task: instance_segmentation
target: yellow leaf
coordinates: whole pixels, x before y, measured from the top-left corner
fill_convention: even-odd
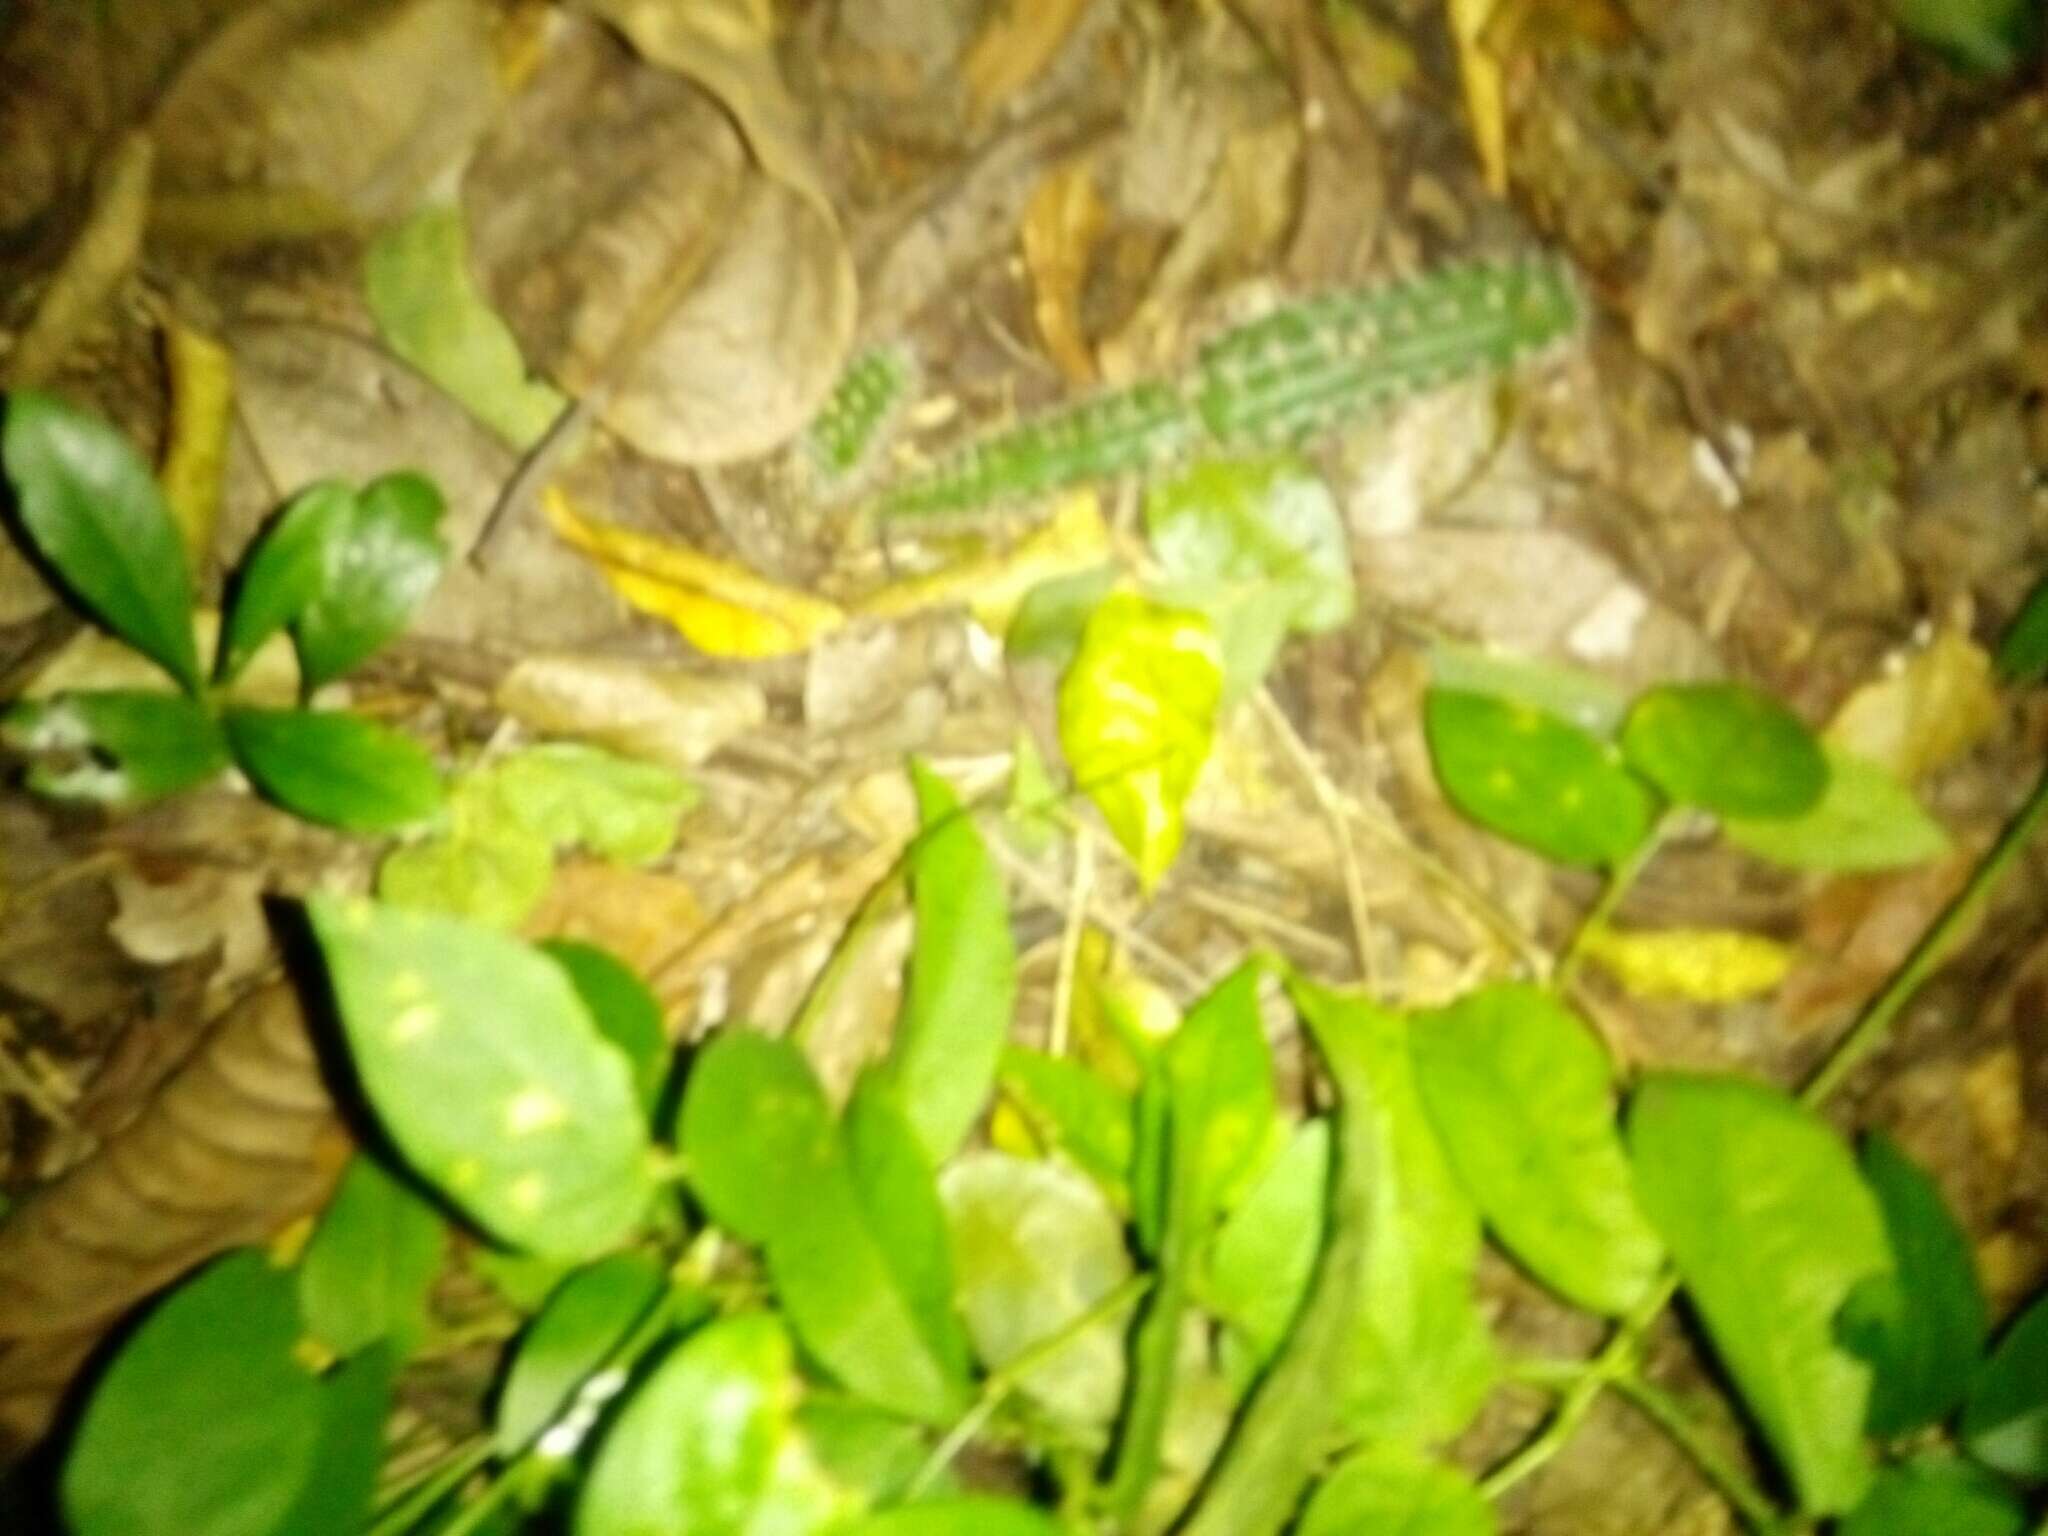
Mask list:
[[[1791,947],[1765,937],[1730,930],[1696,929],[1630,931],[1601,928],[1589,933],[1584,944],[1586,956],[1611,974],[1626,990],[1638,996],[1672,998],[1705,1003],[1737,1001],[1771,992],[1783,981],[1795,956]]]
[[[1044,1148],[1024,1116],[1006,1097],[998,1100],[990,1115],[988,1132],[990,1143],[995,1150],[1020,1158],[1035,1159],[1045,1156]]]
[[[982,121],[1036,79],[1055,58],[1086,10],[1088,0],[1009,0],[991,18],[967,53],[961,70],[976,121]]]
[[[697,648],[711,655],[752,659],[800,653],[845,622],[845,612],[830,602],[770,581],[737,564],[708,556],[683,545],[585,518],[552,486],[542,496],[547,515],[558,536],[594,560],[609,584],[630,604],[670,623]]]
[[[1497,58],[1485,47],[1484,33],[1500,0],[1448,0],[1450,27],[1455,42],[1469,127],[1486,185],[1497,196],[1505,196],[1508,178],[1506,125],[1503,72]]]
[[[1999,702],[1988,654],[1964,635],[1945,629],[1894,673],[1858,688],[1839,708],[1824,735],[1835,748],[1877,763],[1909,785],[1967,753],[1997,725]]]
[[[1095,491],[1086,489],[1064,496],[1050,520],[1005,553],[977,555],[926,574],[894,582],[871,595],[857,607],[860,616],[886,620],[955,605],[968,605],[985,628],[996,634],[1004,633],[1015,610],[1032,588],[1045,581],[1091,569],[1109,558],[1110,539]]]
[[[215,339],[171,317],[164,334],[171,406],[168,445],[157,477],[194,568],[201,566],[210,550],[221,501],[234,391],[231,354]]]
[[[1099,373],[1079,316],[1081,296],[1093,251],[1104,226],[1105,214],[1089,160],[1084,156],[1044,175],[1026,208],[1021,231],[1024,259],[1034,287],[1034,316],[1049,355],[1070,385],[1095,384]]]

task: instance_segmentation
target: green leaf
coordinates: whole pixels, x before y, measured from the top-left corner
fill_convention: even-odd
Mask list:
[[[598,1030],[558,964],[509,936],[442,916],[318,897],[306,909],[324,955],[353,1064],[372,1107],[412,1167],[493,1235],[517,1247],[569,1258],[593,1255],[616,1243],[640,1222],[652,1197],[648,1139],[626,1059]]]
[[[1192,1204],[1201,1227],[1239,1199],[1260,1158],[1274,1143],[1276,1109],[1271,1053],[1264,1036],[1257,993],[1266,968],[1261,960],[1244,963],[1216,984],[1193,1008],[1166,1044],[1161,1057],[1169,1089],[1173,1164],[1193,1170]]]
[[[1004,638],[1006,654],[1014,662],[1042,659],[1064,667],[1078,650],[1088,618],[1115,586],[1121,573],[1114,564],[1046,580],[1029,589],[1011,619]]]
[[[1678,804],[1698,807],[1724,816],[1755,819],[1792,818],[1810,811],[1820,802],[1827,786],[1828,766],[1818,738],[1786,707],[1759,691],[1740,684],[1663,685],[1644,694],[1633,707],[1620,739],[1628,762]]]
[[[1355,609],[1355,591],[1341,515],[1325,482],[1292,454],[1250,459],[1214,459],[1195,463],[1149,489],[1144,503],[1147,534],[1163,575],[1153,593],[1161,602],[1206,613],[1214,628],[1224,667],[1226,701],[1242,697],[1264,678],[1289,631],[1322,632],[1347,623]]]
[[[40,392],[20,389],[7,395],[4,429],[0,429],[0,460],[14,489],[19,521],[40,554],[102,623],[165,669],[189,695],[201,692],[202,679],[192,625],[191,584],[181,537],[152,475],[132,446],[107,423]]]
[[[1925,811],[1914,794],[1878,763],[1829,747],[1825,749],[1829,780],[1820,800],[1800,815],[1779,819],[1725,818],[1722,829],[1731,842],[1758,856],[1789,867],[1840,872],[1885,870],[1928,862],[1946,855],[1953,847],[1946,830]]]
[[[1630,1170],[1616,1131],[1608,1058],[1586,1026],[1549,992],[1531,985],[1510,983],[1481,988],[1413,1022],[1410,1040],[1420,1098],[1453,1170],[1505,1247],[1540,1280],[1580,1306],[1616,1317],[1629,1311],[1657,1280],[1663,1249],[1635,1201]]]
[[[544,382],[530,378],[511,330],[480,294],[467,266],[466,233],[460,208],[428,205],[380,235],[365,253],[364,294],[382,337],[392,350],[460,403],[469,413],[514,447],[525,448],[537,443],[566,405],[565,397]]]
[[[1848,1293],[1865,1277],[1890,1270],[1892,1262],[1879,1209],[1840,1138],[1822,1118],[1773,1088],[1738,1078],[1670,1073],[1650,1076],[1634,1096],[1627,1125],[1640,1203],[1661,1236],[1722,1360],[1809,1514],[1840,1513],[1856,1505],[1868,1485],[1870,1469],[1863,1433],[1870,1379],[1868,1370],[1836,1344],[1835,1317]]]
[[[1058,696],[1059,738],[1077,783],[1095,804],[1118,842],[1135,863],[1142,886],[1149,892],[1172,865],[1184,836],[1184,805],[1211,750],[1223,679],[1212,632],[1202,615],[1163,606],[1127,592],[1106,598],[1090,617],[1079,649],[1062,680]]]
[[[1983,1470],[1935,1452],[1881,1470],[1863,1501],[1836,1526],[1836,1536],[2019,1536],[2027,1529],[2026,1508],[2010,1488]]]
[[[1362,1536],[1366,1533],[1397,1533],[1401,1536],[1492,1536],[1496,1529],[1491,1504],[1457,1467],[1429,1460],[1412,1450],[1396,1446],[1371,1447],[1350,1457],[1329,1473],[1309,1501],[1294,1536]]]
[[[689,1338],[635,1391],[601,1441],[576,1505],[575,1536],[743,1536],[770,1482],[781,1446],[788,1433],[796,1390],[792,1349],[780,1323],[768,1313],[751,1313],[713,1322]]]
[[[352,831],[371,834],[399,829],[430,817],[441,807],[444,787],[431,759],[419,745],[401,733],[344,712],[234,708],[223,721],[236,761],[266,797],[297,815]]]
[[[865,1515],[833,1531],[832,1536],[1064,1536],[1064,1528],[1038,1509],[1015,1501],[984,1497],[962,1497],[913,1504]]]
[[[625,963],[597,945],[557,938],[540,944],[541,951],[562,967],[600,1032],[620,1050],[630,1064],[643,1108],[651,1114],[656,1107],[669,1077],[672,1055],[659,1002],[647,986]]]
[[[2005,681],[2023,684],[2036,684],[2048,675],[2048,577],[2043,577],[2033,588],[2003,635],[1996,656],[1997,671]]]
[[[843,1398],[810,1396],[797,1408],[797,1430],[824,1473],[842,1486],[855,1490],[871,1505],[897,1501],[923,1467],[929,1455],[928,1435],[921,1427],[871,1406]]]
[[[241,1250],[213,1264],[170,1294],[124,1343],[88,1402],[61,1474],[61,1498],[66,1521],[76,1536],[269,1536],[288,1527],[283,1523],[312,1479],[329,1425],[322,1384],[292,1357],[300,1325],[293,1278],[254,1250]]]
[[[1871,1364],[1874,1373],[1866,1429],[1871,1434],[1889,1439],[1944,1420],[1963,1400],[1989,1334],[1988,1314],[1967,1238],[1949,1212],[1935,1183],[1886,1137],[1874,1132],[1863,1145],[1862,1168],[1879,1202],[1897,1267],[1896,1273],[1870,1277],[1851,1291],[1839,1320],[1839,1335],[1848,1348]]]
[[[234,582],[216,673],[222,682],[231,682],[271,636],[294,624],[321,593],[333,553],[348,533],[355,511],[356,494],[349,486],[333,480],[311,485],[292,499],[262,533]]]
[[[2009,75],[2037,52],[2042,38],[2039,8],[2028,0],[1886,0],[1897,25],[1916,40],[1938,50],[1959,67],[1982,74]]]
[[[1133,1099],[1076,1059],[1052,1056],[1023,1046],[1006,1046],[998,1068],[1001,1089],[1042,1142],[1066,1155],[1121,1207],[1128,1203],[1134,1138]]]
[[[33,791],[53,798],[116,805],[140,803],[189,788],[213,778],[229,765],[228,745],[217,722],[200,706],[182,695],[138,691],[65,692],[48,700],[18,703],[0,716],[0,737],[10,747],[45,760],[32,765],[26,782]]]
[[[397,1363],[390,1349],[374,1346],[336,1369],[322,1381],[322,1430],[311,1473],[290,1512],[275,1529],[296,1536],[357,1536],[366,1528],[386,1445],[385,1428]]]
[[[920,805],[921,832],[908,855],[916,934],[893,1044],[882,1070],[934,1167],[951,1155],[979,1119],[993,1086],[999,1057],[1011,1026],[1016,994],[1016,957],[1003,878],[953,791],[924,765],[914,760],[910,769]]]
[[[1616,733],[1628,711],[1628,696],[1619,686],[1600,674],[1550,661],[1497,652],[1451,641],[1435,641],[1429,648],[1430,683],[1445,691],[1483,694],[1504,703],[1523,705],[1604,739]]]
[[[1121,1222],[1091,1183],[1058,1165],[989,1153],[967,1153],[946,1170],[941,1181],[957,1275],[957,1300],[980,1360],[993,1371],[1027,1348],[1058,1332],[1128,1279],[1132,1271]],[[1106,1426],[1115,1415],[1123,1390],[1125,1318],[1106,1318],[1020,1378],[1018,1389],[1051,1412],[1077,1425]]]
[[[391,849],[378,869],[377,896],[392,905],[434,911],[503,929],[516,928],[546,895],[555,867],[555,855],[546,841],[520,828],[506,828],[486,833],[466,827],[458,788],[452,818],[454,830],[447,836],[432,836]]]
[[[295,617],[294,629],[305,687],[310,692],[355,668],[398,634],[438,580],[448,555],[437,529],[445,507],[436,485],[421,475],[404,471],[372,481],[356,496],[349,514],[326,537],[324,567],[318,592]]]
[[[1610,866],[1625,857],[1646,838],[1655,813],[1654,797],[1624,766],[1615,748],[1580,729],[1534,709],[1471,692],[1432,687],[1425,700],[1425,731],[1437,777],[1452,805],[1485,828],[1561,863]]]
[[[674,844],[679,817],[697,804],[701,796],[693,784],[661,765],[630,759],[582,743],[554,742],[523,749],[475,775],[479,815],[508,819],[560,848],[581,845],[601,856],[626,864],[642,864],[665,855]]]
[[[552,1291],[511,1350],[505,1379],[496,1406],[493,1443],[501,1457],[517,1456],[569,1412],[583,1386],[664,1301],[669,1287],[660,1265],[646,1253],[626,1252],[607,1256],[569,1274]]]
[[[1304,1299],[1322,1237],[1328,1193],[1329,1125],[1320,1118],[1302,1124],[1221,1226],[1211,1246],[1198,1294],[1204,1305],[1245,1338],[1257,1366],[1269,1362],[1284,1341]]]
[[[2003,1333],[1994,1350],[1973,1381],[1958,1428],[1958,1438],[1971,1456],[1985,1465],[2031,1485],[2048,1482],[2048,1297],[2037,1298]]]
[[[1304,1016],[1371,1091],[1358,1094],[1354,1113],[1366,1117],[1373,1150],[1371,1235],[1361,1281],[1357,1333],[1339,1420],[1349,1438],[1427,1446],[1463,1431],[1498,1377],[1498,1359],[1472,1293],[1481,1239],[1478,1213],[1451,1170],[1419,1098],[1411,1058],[1409,1021],[1364,1000],[1296,984],[1292,990]]]
[[[956,1338],[934,1318],[918,1277],[931,1274],[934,1257],[888,1254],[871,1213],[887,1200],[922,1201],[909,1182],[932,1177],[923,1163],[908,1169],[900,1147],[864,1147],[860,1161],[867,1188],[857,1186],[854,1166],[809,1064],[795,1045],[729,1026],[698,1053],[685,1086],[677,1138],[696,1194],[717,1223],[764,1250],[772,1286],[802,1344],[835,1378],[873,1402],[926,1422],[944,1422],[959,1409],[965,1389]],[[859,1134],[887,1137],[887,1129],[871,1125]]]
[[[395,1361],[414,1352],[426,1331],[428,1294],[444,1252],[444,1224],[440,1214],[368,1155],[356,1155],[316,1227],[299,1269],[299,1300],[308,1331],[336,1355],[346,1357],[378,1342],[388,1342]]]

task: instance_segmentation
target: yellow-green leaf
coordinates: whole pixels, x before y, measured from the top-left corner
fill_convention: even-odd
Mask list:
[[[1611,974],[1628,991],[1637,996],[1671,998],[1705,1003],[1734,1001],[1769,993],[1783,981],[1796,955],[1790,946],[1762,936],[1730,930],[1679,928],[1651,931],[1601,927],[1588,931],[1583,946],[1585,955]]]

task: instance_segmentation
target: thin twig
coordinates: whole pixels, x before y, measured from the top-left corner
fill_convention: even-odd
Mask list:
[[[1268,689],[1260,688],[1256,702],[1266,722],[1307,783],[1319,807],[1335,833],[1360,973],[1373,995],[1381,995],[1381,978],[1371,929],[1370,908],[1356,851],[1349,831],[1339,793]]]
[[[1075,831],[1073,880],[1059,950],[1052,1015],[1048,1035],[1048,1052],[1055,1057],[1066,1055],[1070,1018],[1081,945],[1095,877],[1095,838],[1085,825]]]

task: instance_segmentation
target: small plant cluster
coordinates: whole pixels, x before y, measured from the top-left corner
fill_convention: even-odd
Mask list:
[[[1674,817],[1715,816],[1742,846],[1797,866],[1885,868],[1940,852],[1939,831],[1881,771],[1832,754],[1775,701],[1734,684],[1656,688],[1622,708],[1547,671],[1448,655],[1427,701],[1427,734],[1444,793],[1478,823],[1555,859],[1607,869],[1609,889],[1554,972],[1485,983],[1437,1007],[1398,1007],[1254,955],[1180,1014],[1135,973],[1092,964],[1060,1052],[1011,1040],[1018,971],[1003,880],[974,817],[936,774],[912,764],[923,828],[879,896],[907,889],[915,935],[892,1041],[835,1099],[805,1050],[838,966],[781,1039],[731,1019],[697,1049],[672,1050],[645,984],[598,948],[536,945],[449,915],[339,898],[307,906],[353,1071],[396,1163],[361,1153],[294,1264],[237,1252],[181,1285],[133,1332],[84,1405],[60,1484],[76,1536],[146,1530],[437,1533],[569,1528],[582,1536],[1053,1536],[1080,1533],[1486,1536],[1497,1499],[1558,1451],[1610,1390],[1677,1441],[1754,1531],[2020,1536],[2048,1466],[2048,1299],[1993,1337],[1967,1240],[1927,1176],[1881,1135],[1856,1155],[1818,1107],[1938,961],[2048,808],[2045,784],[1820,1075],[1797,1095],[1739,1074],[1653,1070],[1624,1083],[1571,1001],[1570,978]],[[527,1319],[506,1350],[486,1429],[375,1491],[394,1369],[433,1338],[427,1300],[454,1222],[482,1239],[470,1259]],[[1779,1478],[1770,1492],[1642,1365],[1645,1334],[1676,1296],[1687,1301]],[[1609,1341],[1587,1360],[1514,1360],[1489,1330],[1473,1287],[1487,1239],[1562,1301],[1609,1322]],[[1548,1387],[1556,1410],[1521,1450],[1477,1480],[1439,1453],[1508,1380]],[[1268,1038],[1276,1008],[1298,1023],[1322,1068],[1315,1113],[1282,1102]],[[2048,669],[2048,588],[2001,655],[2018,677]],[[1018,1474],[1002,1495],[963,1482],[967,1449]]]
[[[1563,267],[1545,258],[1450,266],[1403,283],[1383,284],[1311,297],[1219,335],[1203,346],[1185,378],[1149,381],[1082,401],[964,447],[927,471],[885,488],[874,501],[874,515],[881,521],[942,518],[1011,504],[1085,481],[1150,470],[1195,450],[1227,454],[1291,445],[1410,394],[1488,369],[1500,369],[1566,336],[1578,325],[1579,303]],[[841,424],[886,419],[875,401],[900,397],[908,373],[877,374],[876,354],[866,354],[852,369],[824,415],[828,463],[867,451],[873,434],[852,437]]]
[[[360,489],[325,481],[302,491],[277,515],[238,572],[210,668],[202,665],[186,551],[164,496],[131,445],[107,424],[46,395],[24,391],[7,396],[0,450],[20,532],[86,612],[169,675],[174,690],[83,690],[14,705],[0,722],[7,743],[36,757],[30,787],[57,798],[126,805],[185,790],[238,766],[264,795],[298,815],[356,832],[383,832],[425,819],[442,804],[442,782],[429,756],[410,738],[349,713],[305,707],[314,692],[362,664],[398,633],[438,578],[448,555],[437,531],[444,505],[434,484],[414,473],[389,474]],[[236,702],[234,687],[264,643],[287,629],[296,648],[302,707],[260,708]]]

